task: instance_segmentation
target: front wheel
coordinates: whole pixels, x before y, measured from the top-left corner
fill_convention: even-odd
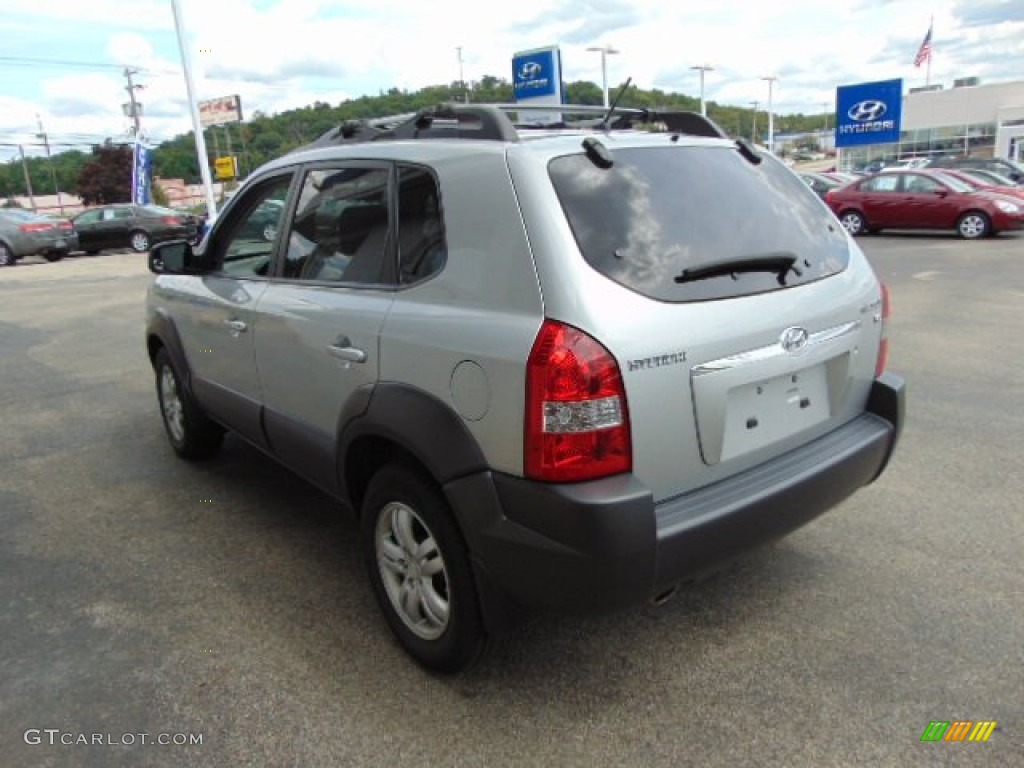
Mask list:
[[[160,349],[154,360],[158,399],[165,429],[171,446],[180,457],[191,460],[198,460],[211,457],[217,453],[222,443],[224,434],[223,429],[206,417],[183,384],[182,379],[166,349]]]
[[[374,593],[392,631],[406,651],[424,667],[441,673],[456,673],[470,666],[481,657],[486,647],[487,639],[478,601],[477,591],[466,547],[449,508],[436,484],[421,472],[397,462],[383,467],[371,479],[362,508],[364,546],[369,562],[369,574]]]
[[[852,236],[857,236],[864,233],[866,229],[866,223],[863,216],[859,212],[850,210],[842,213],[840,217],[840,221],[845,230]]]
[[[957,230],[961,237],[965,239],[977,239],[982,238],[989,234],[991,229],[991,225],[987,216],[980,212],[972,211],[962,215],[957,224]]]
[[[16,260],[12,251],[5,243],[0,242],[0,267],[10,266],[14,266]]]
[[[150,247],[150,238],[145,232],[139,231],[133,231],[130,236],[130,244],[132,249],[137,252],[142,253],[147,252]]]

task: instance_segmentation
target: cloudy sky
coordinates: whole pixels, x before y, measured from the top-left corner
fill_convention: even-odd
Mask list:
[[[699,96],[699,78],[692,66],[707,63],[706,98],[735,106],[767,101],[768,85],[759,78],[774,74],[773,103],[776,113],[820,113],[833,103],[836,85],[903,77],[906,88],[925,84],[926,67],[914,68],[914,55],[934,17],[932,82],[949,85],[955,77],[979,76],[985,84],[1024,78],[1024,0],[849,0],[839,3],[799,0],[752,3],[748,0],[549,0],[544,3],[473,3],[455,0],[180,0],[199,100],[239,93],[246,116],[258,109],[270,114],[321,100],[332,103],[393,88],[412,89],[459,80],[459,47],[466,81],[492,75],[511,80],[511,56],[517,51],[552,45],[561,46],[564,79],[601,82],[600,55],[585,49],[609,44],[620,52],[607,58],[609,84],[632,77],[635,85]],[[17,151],[17,143],[37,143],[37,114],[55,146],[61,147],[124,136],[129,125],[120,108],[127,99],[124,65],[137,69],[145,132],[157,142],[190,129],[171,0],[2,0],[0,26],[0,160]]]

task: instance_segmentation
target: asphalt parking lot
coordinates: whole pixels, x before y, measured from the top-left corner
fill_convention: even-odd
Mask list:
[[[839,766],[1024,765],[1024,492],[1024,232],[978,242],[928,235],[866,237],[859,241],[893,291],[890,368],[909,379],[908,422],[900,448],[883,479],[799,532],[680,594],[668,604],[605,617],[544,617],[501,641],[483,665],[460,677],[438,679],[422,672],[393,643],[370,593],[352,522],[327,498],[233,437],[217,460],[198,466],[176,461],[164,438],[143,345],[144,256],[128,253],[23,264],[0,273],[0,764],[14,766],[293,766],[394,765],[443,766]],[[920,743],[924,729],[935,720],[995,720],[998,724],[987,743]]]

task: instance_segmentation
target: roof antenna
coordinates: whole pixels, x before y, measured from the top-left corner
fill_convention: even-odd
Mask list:
[[[629,87],[632,78],[629,77],[620,89],[616,96],[603,120],[599,125],[599,129],[608,129],[608,122],[615,110],[619,101]]]

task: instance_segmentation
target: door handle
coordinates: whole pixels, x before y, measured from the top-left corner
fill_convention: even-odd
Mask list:
[[[335,343],[328,346],[328,351],[335,357],[346,362],[363,363],[367,360],[367,353],[362,349],[352,346],[348,337],[344,337],[337,340]]]
[[[228,320],[224,321],[229,328],[233,335],[236,335],[247,331],[247,324],[243,321],[235,319],[236,320]]]

